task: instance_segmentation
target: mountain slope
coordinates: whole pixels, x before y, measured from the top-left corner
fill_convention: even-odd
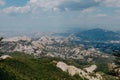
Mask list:
[[[6,53],[10,55],[10,57],[5,59],[1,59],[1,56],[0,59],[0,80],[88,80],[86,77],[85,75],[85,77],[81,75],[81,73],[78,75],[79,74],[74,74],[76,75],[72,76],[67,73],[75,73],[73,72],[77,70],[75,69],[79,69],[77,71],[81,69],[81,71],[87,74],[91,77],[93,76],[94,78],[95,74],[95,73],[99,73],[103,78],[103,80],[117,80],[116,78],[111,75],[108,74],[106,70],[107,70],[107,66],[104,66],[108,63],[104,61],[101,60],[103,59],[97,60],[99,61],[95,60],[95,62],[93,64],[96,64],[98,68],[94,74],[94,72],[92,73],[87,73],[83,71],[83,68],[85,68],[92,64],[91,63],[86,63],[85,61],[69,59],[70,60],[66,59],[57,58],[45,57],[38,58],[31,56],[33,55],[27,55],[23,53],[17,52],[13,52],[15,53]],[[71,65],[73,65],[68,67],[68,72],[65,72],[60,69],[57,65],[59,61],[65,62],[66,64]],[[80,78],[80,75],[82,76]],[[64,65],[63,67],[65,67]],[[84,79],[82,78],[84,77]],[[92,79],[88,79],[90,80]],[[99,78],[98,80],[100,80]],[[104,62],[106,63],[103,63]]]
[[[19,54],[16,56],[17,55],[12,56],[12,58],[10,59],[0,60],[0,80],[83,80],[79,77],[76,79],[76,77],[72,77],[66,73],[62,71],[58,68],[54,65],[56,64],[51,63],[52,61],[52,60],[47,58],[35,59],[34,58],[23,55],[23,56]]]
[[[96,41],[102,41],[115,40],[119,40],[120,39],[120,35],[118,33],[111,31],[101,29],[97,28],[98,29],[93,29],[85,31],[78,33],[76,33],[76,36],[81,38],[83,40]]]

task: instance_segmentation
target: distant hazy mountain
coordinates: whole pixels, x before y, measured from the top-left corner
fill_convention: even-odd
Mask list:
[[[70,28],[62,32],[51,34],[54,36],[62,36],[67,37],[71,35],[71,34],[75,34],[80,33],[86,30],[86,29],[81,28],[77,27],[73,28],[74,27]]]
[[[88,30],[78,33],[75,34],[76,36],[81,38],[82,40],[95,41],[103,41],[116,40],[120,40],[120,34],[119,34],[116,32],[111,31],[107,30],[105,30],[97,28],[98,29],[94,29]]]

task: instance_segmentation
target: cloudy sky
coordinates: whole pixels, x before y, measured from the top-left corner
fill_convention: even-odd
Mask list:
[[[120,30],[120,0],[0,0],[0,30],[13,31],[13,30],[16,31],[49,31],[51,30],[56,31],[63,30],[67,28],[75,27],[88,28],[96,28],[98,27],[108,29],[116,30]]]

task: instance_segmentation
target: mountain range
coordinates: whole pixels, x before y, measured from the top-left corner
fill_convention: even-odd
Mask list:
[[[79,37],[83,40],[94,41],[105,41],[116,40],[120,40],[120,34],[116,32],[106,30],[100,29],[91,29],[93,30],[89,30],[78,33],[74,34],[78,37]]]
[[[120,70],[119,65],[116,65],[114,61],[115,61],[116,57],[111,54],[106,54],[109,53],[113,53],[113,51],[119,51],[120,49],[120,34],[117,32],[100,29],[93,29],[91,30],[80,31],[78,29],[76,32],[62,33],[61,34],[57,33],[47,35],[42,33],[38,33],[31,35],[34,37],[25,36],[5,37],[3,36],[0,41],[0,80],[118,80],[120,79],[118,75],[120,74]],[[116,73],[110,73],[114,71]]]

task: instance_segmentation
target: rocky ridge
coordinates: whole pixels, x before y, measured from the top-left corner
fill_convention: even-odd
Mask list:
[[[62,71],[67,72],[72,76],[74,76],[74,75],[78,75],[84,79],[88,79],[88,80],[103,80],[102,77],[99,73],[96,73],[94,71],[96,69],[96,65],[91,65],[91,66],[86,68],[86,70],[89,70],[89,72],[87,72],[83,70],[75,67],[76,66],[68,65],[65,63],[64,62],[57,62],[57,65],[56,65],[58,68],[60,68]],[[91,74],[94,74],[94,76],[91,76]],[[89,72],[90,72],[90,73]]]
[[[98,50],[92,47],[88,49],[84,48],[84,45],[74,45],[70,43],[69,42],[69,41],[65,39],[67,38],[56,38],[56,37],[54,38],[46,36],[43,36],[36,40],[33,40],[28,37],[23,37],[25,36],[21,37],[15,37],[8,39],[3,39],[0,43],[0,51],[3,52],[12,52],[16,51],[23,52],[27,54],[32,54],[36,56],[43,56],[58,57],[65,58],[80,59],[85,59],[83,58],[87,56],[96,57],[103,57],[107,58],[108,56],[105,54],[104,54]]]

